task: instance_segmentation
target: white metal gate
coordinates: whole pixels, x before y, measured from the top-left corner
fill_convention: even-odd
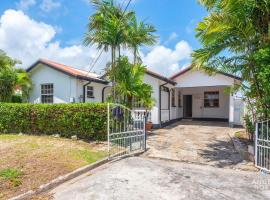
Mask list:
[[[124,156],[145,151],[146,147],[146,139],[145,122],[145,118],[146,114],[145,111],[139,110],[141,111],[131,110],[124,106],[119,104],[108,104],[108,120],[107,124],[108,136],[108,158],[110,159]]]
[[[270,170],[270,136],[269,132],[270,126],[269,128],[270,122],[270,120],[269,120],[261,122],[257,123],[256,122],[256,127],[255,146],[255,165],[259,168],[261,169],[269,172]]]

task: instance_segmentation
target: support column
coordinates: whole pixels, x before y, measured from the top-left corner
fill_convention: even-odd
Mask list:
[[[229,103],[229,126],[232,127],[233,127],[234,123],[234,96],[230,94]]]

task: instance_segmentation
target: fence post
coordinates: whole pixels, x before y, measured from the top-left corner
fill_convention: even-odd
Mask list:
[[[146,147],[147,135],[146,127],[147,119],[148,115],[147,117],[148,114],[146,112],[146,115],[144,117],[144,151],[146,151]]]
[[[258,136],[258,122],[256,122],[255,135],[255,146],[254,144],[255,148],[255,166],[258,166],[257,157],[258,155],[257,150]]]
[[[108,159],[110,159],[110,106],[108,102],[107,107],[107,143],[108,141],[107,147],[108,155]]]

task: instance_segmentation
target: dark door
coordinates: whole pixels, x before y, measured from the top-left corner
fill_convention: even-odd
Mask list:
[[[184,118],[191,118],[192,116],[192,95],[184,95],[183,98],[184,102],[183,100],[183,114]]]

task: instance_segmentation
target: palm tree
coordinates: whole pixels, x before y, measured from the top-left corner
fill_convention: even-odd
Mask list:
[[[133,49],[134,63],[135,64],[136,64],[137,58],[139,55],[138,48],[143,45],[145,45],[150,46],[155,44],[156,42],[157,36],[156,36],[152,34],[156,32],[156,30],[153,25],[146,24],[143,22],[138,22],[135,14],[132,18],[131,18],[127,33],[127,43],[129,47]]]
[[[145,73],[146,68],[140,64],[136,64],[134,65],[130,63],[127,57],[120,57],[117,61],[116,67],[114,71],[109,71],[109,74],[110,78],[115,78],[115,79],[117,83],[116,87],[117,95],[118,97],[122,97],[121,102],[123,104],[131,108],[132,106],[132,101],[134,97],[146,105],[149,107],[151,102],[152,86],[148,85],[143,82],[143,78]],[[150,97],[149,95],[145,94],[150,94]]]
[[[244,0],[198,0],[202,5],[206,7],[210,14],[199,23],[196,28],[197,34],[196,36],[202,44],[202,48],[194,51],[193,55],[193,66],[196,68],[200,68],[212,73],[218,71],[227,72],[242,76],[243,81],[241,86],[242,90],[248,92],[253,91],[256,98],[264,110],[270,109],[270,105],[264,99],[265,87],[260,79],[259,70],[261,70],[259,67],[260,63],[256,59],[256,52],[270,45],[270,37],[269,33],[270,27],[270,1]]]
[[[118,47],[119,55],[120,57],[120,46],[125,44],[125,30],[127,29],[127,25],[129,20],[134,13],[129,11],[127,12],[123,11],[120,6],[115,4],[113,0],[93,0],[92,2],[96,9],[96,12],[89,18],[88,31],[85,36],[84,43],[86,46],[91,45],[97,45],[98,49],[103,49],[106,51],[111,50],[111,63],[113,67],[116,60],[116,51]]]

